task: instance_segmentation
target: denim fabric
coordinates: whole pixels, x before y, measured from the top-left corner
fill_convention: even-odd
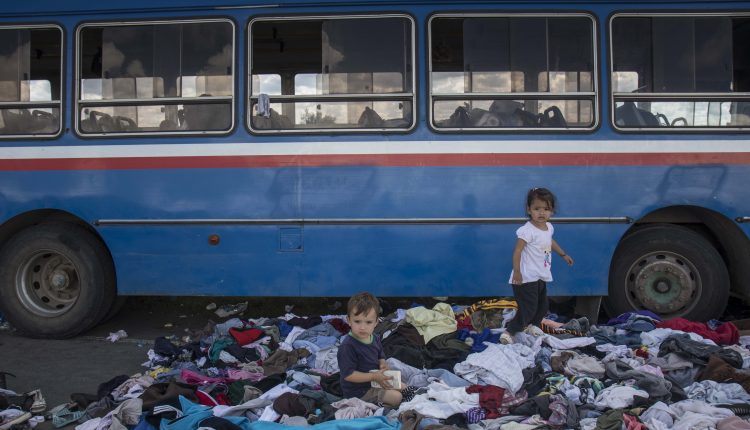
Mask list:
[[[535,363],[541,366],[544,372],[551,372],[552,368],[550,364],[550,358],[553,350],[547,347],[542,347],[539,351],[535,357]]]

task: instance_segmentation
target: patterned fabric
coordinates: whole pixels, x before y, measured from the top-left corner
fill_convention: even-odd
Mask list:
[[[467,423],[472,424],[477,423],[486,418],[486,413],[483,407],[476,407],[469,409],[466,413]]]
[[[484,310],[513,309],[517,309],[517,302],[513,299],[489,299],[485,300],[481,300],[475,303],[468,307],[464,311],[464,315],[469,316],[473,313],[480,310]]]
[[[584,337],[587,335],[580,331],[568,329],[558,328],[553,327],[542,322],[541,324],[541,328],[544,333],[555,335],[564,334],[569,334],[578,337]]]
[[[498,410],[499,415],[502,416],[510,414],[510,409],[522,403],[527,400],[528,396],[526,390],[520,390],[514,394],[510,391],[506,389],[502,402],[502,406]]]
[[[402,398],[402,402],[407,402],[412,400],[416,394],[418,388],[415,386],[407,386],[407,387],[401,390]]]

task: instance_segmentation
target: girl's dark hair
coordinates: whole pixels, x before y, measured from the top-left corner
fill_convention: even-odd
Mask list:
[[[553,193],[549,190],[545,188],[533,188],[528,191],[526,208],[530,207],[532,202],[536,199],[545,202],[554,213],[556,206],[556,199]]]

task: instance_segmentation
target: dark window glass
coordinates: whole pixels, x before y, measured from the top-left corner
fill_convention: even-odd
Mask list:
[[[438,128],[534,128],[538,127],[567,128],[593,127],[594,121],[594,59],[593,22],[587,17],[532,17],[438,17],[431,21],[431,80],[433,123]],[[550,97],[540,98],[536,95],[522,93],[547,93]],[[471,97],[456,99],[456,93]]]
[[[282,20],[259,20],[251,24],[251,108],[248,113],[251,127],[256,130],[376,129],[407,129],[412,125],[413,81],[412,52],[412,25],[408,19],[397,17],[377,18],[347,18]]]
[[[708,16],[629,17],[615,17],[612,23],[612,86],[614,94],[616,126],[623,128],[683,127],[745,127],[750,125],[750,100],[741,96],[725,97],[721,95],[750,91],[750,19],[742,17]],[[657,99],[648,94],[660,94]]]
[[[151,24],[112,26],[88,26],[82,29],[80,36],[80,86],[79,103],[80,129],[82,133],[192,131],[226,131],[232,127],[233,65],[233,30],[229,22],[199,22],[195,23]],[[159,103],[157,99],[174,99]],[[103,100],[116,102],[111,104],[99,102]]]
[[[0,135],[53,135],[59,132],[60,126],[61,40],[61,31],[55,28],[7,29],[0,29],[0,102],[5,103],[0,108]]]

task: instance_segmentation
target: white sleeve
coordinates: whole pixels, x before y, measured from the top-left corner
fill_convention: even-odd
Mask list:
[[[525,241],[527,244],[532,242],[533,237],[533,233],[531,229],[527,228],[527,225],[523,225],[525,226],[520,227],[516,232],[517,237]]]

